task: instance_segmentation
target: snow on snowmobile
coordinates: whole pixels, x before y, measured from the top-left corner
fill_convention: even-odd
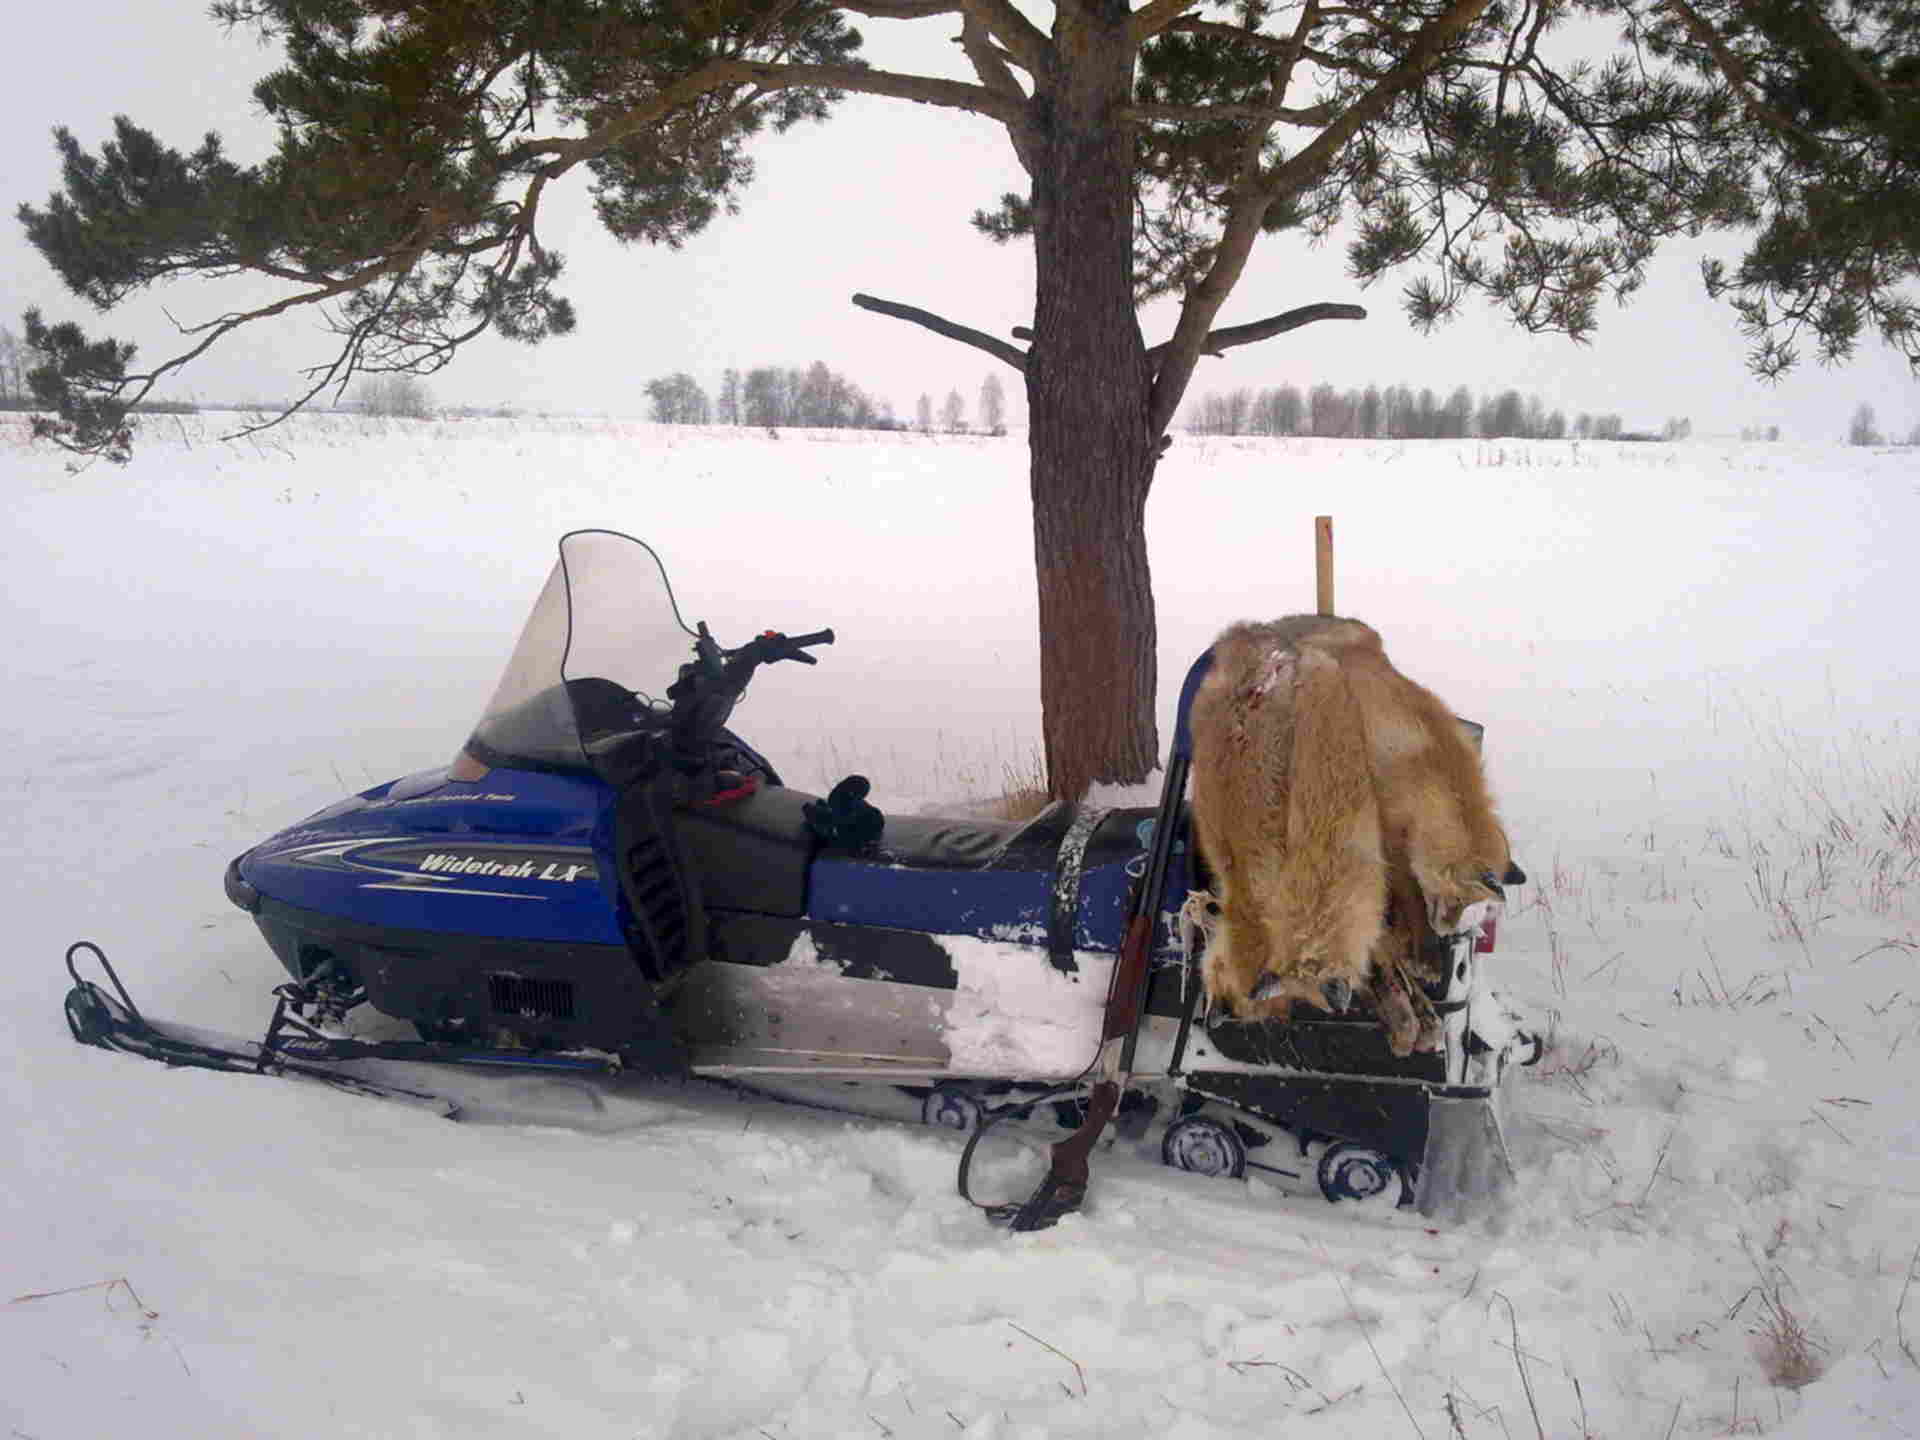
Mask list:
[[[370,1094],[434,1103],[434,1093],[386,1081],[357,1062],[386,1059],[552,1071],[708,1076],[794,1098],[853,1089],[977,1138],[998,1119],[1052,1107],[1076,1141],[1013,1227],[1036,1228],[1079,1204],[1087,1151],[1110,1117],[1133,1139],[1157,1127],[1166,1164],[1224,1178],[1256,1173],[1286,1188],[1452,1216],[1472,1213],[1512,1175],[1498,1118],[1503,1075],[1540,1049],[1480,975],[1493,927],[1433,937],[1444,1048],[1396,1059],[1377,1020],[1359,1013],[1249,1022],[1207,1012],[1200,984],[1207,885],[1187,841],[1188,707],[1212,657],[1203,654],[1185,680],[1158,809],[1055,804],[1026,821],[881,815],[852,776],[823,798],[785,786],[771,763],[726,726],[758,667],[786,660],[812,664],[834,633],[764,633],[731,650],[682,619],[660,557],[643,542],[608,530],[569,532],[490,702],[452,763],[352,795],[250,848],[226,868],[225,895],[251,916],[288,975],[263,1041],[239,1044],[143,1017],[96,946],[71,948],[67,1016],[75,1038],[171,1062],[309,1076]],[[344,1027],[360,1007],[412,1025],[418,1039],[356,1039]],[[80,978],[75,958],[89,950],[116,992]]]

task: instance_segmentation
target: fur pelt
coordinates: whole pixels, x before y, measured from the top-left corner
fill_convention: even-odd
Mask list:
[[[1191,704],[1193,828],[1222,909],[1204,969],[1210,1000],[1241,1017],[1285,1018],[1297,1002],[1337,1011],[1353,996],[1371,1001],[1399,1055],[1437,1043],[1437,1022],[1421,988],[1421,935],[1457,932],[1466,907],[1493,898],[1510,859],[1476,753],[1445,704],[1390,665],[1376,631],[1354,619],[1302,616],[1233,626],[1215,641],[1213,666]]]

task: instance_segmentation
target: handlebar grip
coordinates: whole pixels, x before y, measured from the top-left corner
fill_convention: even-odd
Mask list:
[[[829,628],[808,634],[787,637],[788,644],[798,647],[835,643],[835,635],[833,629]]]

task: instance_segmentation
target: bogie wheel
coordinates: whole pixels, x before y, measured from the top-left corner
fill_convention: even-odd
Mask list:
[[[923,1098],[922,1119],[925,1124],[967,1133],[978,1129],[984,1116],[984,1110],[978,1098],[964,1090],[940,1085]]]
[[[1238,1179],[1244,1177],[1246,1166],[1246,1147],[1238,1134],[1228,1125],[1205,1115],[1191,1115],[1176,1121],[1166,1129],[1162,1144],[1162,1161],[1174,1168],[1214,1177]]]
[[[1330,1203],[1361,1202],[1369,1208],[1396,1208],[1412,1203],[1412,1186],[1403,1167],[1381,1151],[1349,1142],[1335,1142],[1321,1154],[1316,1169],[1316,1180],[1323,1195]]]

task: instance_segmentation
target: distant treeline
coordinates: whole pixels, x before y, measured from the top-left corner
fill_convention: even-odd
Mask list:
[[[740,425],[765,428],[784,427],[899,429],[888,402],[871,399],[858,387],[817,360],[807,368],[758,367],[745,371],[726,369],[717,396],[711,397],[692,376],[680,371],[648,382],[645,388],[654,420],[664,423]]]
[[[1570,424],[1564,411],[1547,409],[1538,396],[1524,397],[1513,388],[1476,400],[1468,386],[1458,386],[1443,398],[1435,389],[1372,385],[1342,391],[1325,382],[1304,391],[1291,384],[1257,391],[1250,388],[1204,394],[1188,411],[1185,424],[1190,433],[1209,435],[1247,435],[1403,439],[1515,438],[1676,439],[1692,432],[1689,420],[1670,420],[1661,435],[1629,434],[1617,414],[1578,414]]]
[[[180,401],[156,401],[148,400],[130,406],[133,414],[159,414],[178,415],[199,413],[201,407],[197,403]],[[0,412],[28,412],[43,409],[28,394],[8,392],[0,395]]]

